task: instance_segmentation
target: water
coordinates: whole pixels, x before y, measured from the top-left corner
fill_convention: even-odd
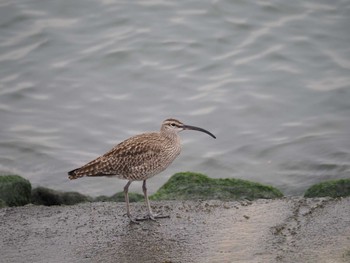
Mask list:
[[[67,171],[80,166],[109,150],[112,146],[133,135],[146,131],[158,130],[162,121],[169,117],[175,117],[188,124],[206,128],[217,136],[216,141],[204,134],[195,132],[182,132],[183,152],[169,169],[148,181],[150,191],[155,192],[174,172],[185,171],[201,172],[217,178],[234,177],[274,185],[288,195],[300,195],[307,187],[323,180],[350,177],[350,1],[257,1],[147,1],[81,0],[73,1],[3,0],[0,5],[0,170],[4,173],[17,173],[29,179],[35,186],[40,185],[62,190],[73,190],[92,195],[111,194],[122,190],[126,181],[103,178],[88,178],[72,181],[67,180]],[[140,191],[140,183],[132,183],[131,191]]]

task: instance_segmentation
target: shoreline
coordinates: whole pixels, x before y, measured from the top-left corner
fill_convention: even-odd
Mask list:
[[[280,190],[272,186],[246,180],[231,178],[211,178],[203,174],[192,172],[181,172],[173,175],[164,185],[160,187],[156,193],[150,195],[150,200],[154,201],[171,200],[221,200],[225,201],[267,199],[280,198],[284,196]],[[31,203],[37,205],[72,205],[83,202],[118,201],[124,202],[125,198],[123,192],[118,192],[111,196],[99,196],[95,198],[76,192],[63,192],[48,188],[42,187],[32,188],[31,183],[26,179],[17,175],[2,175],[0,178],[0,208],[11,206],[22,206]],[[350,196],[350,179],[340,179],[321,182],[312,186],[304,193],[304,197],[308,198],[317,197],[341,197]],[[130,202],[144,201],[143,195],[130,192],[129,194]]]

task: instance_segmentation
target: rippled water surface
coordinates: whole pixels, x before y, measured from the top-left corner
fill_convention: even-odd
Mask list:
[[[4,173],[18,173],[29,179],[35,186],[40,185],[63,190],[76,190],[90,195],[111,194],[122,190],[126,181],[103,178],[86,178],[69,182],[66,173],[107,151],[114,145],[130,136],[146,131],[158,130],[162,121],[169,117],[175,117],[188,124],[206,128],[217,136],[216,141],[204,134],[191,131],[182,132],[183,146],[182,154],[165,172],[149,180],[149,188],[153,193],[175,172],[188,170],[205,173],[212,177],[235,177],[274,185],[289,195],[300,194],[309,186],[323,180],[350,177],[350,1],[229,1],[161,1],[78,0],[70,1],[9,0],[0,2],[0,170]],[[134,183],[131,191],[140,191],[140,183]]]

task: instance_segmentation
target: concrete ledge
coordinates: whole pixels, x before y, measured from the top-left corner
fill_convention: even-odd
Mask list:
[[[220,201],[169,201],[151,202],[154,210],[163,214],[171,214],[171,219],[161,219],[156,222],[150,221],[142,222],[138,225],[130,224],[124,215],[125,211],[125,203],[84,203],[72,206],[32,206],[4,208],[0,210],[0,224],[1,262],[209,262],[350,262],[350,197],[341,199],[321,198],[307,199],[299,197],[267,200],[224,202]],[[143,203],[132,203],[131,207],[133,215],[140,215],[146,211]]]

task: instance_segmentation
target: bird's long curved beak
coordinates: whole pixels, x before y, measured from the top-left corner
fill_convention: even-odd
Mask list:
[[[194,130],[203,132],[209,135],[215,139],[216,139],[216,135],[215,137],[213,134],[206,130],[202,128],[194,126],[187,125],[183,125],[182,128],[185,130]]]

